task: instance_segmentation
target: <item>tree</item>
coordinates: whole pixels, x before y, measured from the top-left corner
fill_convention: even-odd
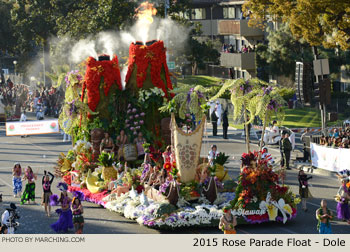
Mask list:
[[[209,62],[218,63],[220,54],[215,48],[214,42],[208,39],[202,40],[202,42],[200,38],[201,32],[200,30],[201,26],[199,23],[193,23],[192,29],[189,35],[189,45],[187,48],[186,56],[187,54],[187,60],[191,62],[192,70],[192,75],[196,74],[198,68],[203,69],[205,66],[205,62]]]
[[[11,21],[11,12],[12,4],[7,0],[0,0],[0,51],[1,54],[1,50],[4,54],[6,52],[11,54],[15,53],[16,38],[14,35],[14,29],[13,25]]]
[[[88,0],[90,1],[82,0],[51,0],[50,2],[56,13],[59,13],[56,20],[58,35],[62,36],[65,35],[78,40],[84,38],[88,35],[92,35],[105,30],[120,30],[130,23],[133,19],[136,3],[132,1],[116,0]]]
[[[328,48],[340,46],[344,50],[350,49],[350,23],[349,19],[350,13],[350,2],[347,0],[339,0],[335,2],[330,0],[246,0],[243,6],[243,10],[246,16],[249,16],[249,24],[255,26],[266,26],[265,21],[269,19],[276,21],[288,22],[292,33],[297,39],[303,38],[312,46],[317,46],[322,45]]]
[[[294,76],[295,72],[295,65],[296,61],[312,61],[313,58],[311,50],[308,44],[305,43],[294,38],[289,28],[288,24],[282,24],[278,30],[267,29],[268,34],[267,38],[268,42],[268,46],[260,46],[257,53],[260,58],[264,60],[268,63],[269,67],[269,72],[270,74],[279,76],[284,75],[289,77]]]
[[[45,52],[50,52],[49,41],[50,37],[55,36],[56,32],[55,20],[56,14],[51,6],[50,1],[46,0],[27,0],[25,1],[13,1],[12,5],[11,16],[14,28],[15,34],[17,37],[17,44],[16,48],[19,52],[20,56],[19,63],[19,68],[25,69],[37,52],[43,48]],[[48,61],[45,56],[42,62],[49,70],[50,66],[46,63],[50,61]]]

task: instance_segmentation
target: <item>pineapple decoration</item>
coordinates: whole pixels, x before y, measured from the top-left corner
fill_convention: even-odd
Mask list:
[[[99,163],[98,164],[102,166],[102,176],[105,181],[109,181],[113,180],[117,178],[117,172],[115,168],[113,167],[114,157],[114,153],[110,154],[111,153],[102,152],[99,157],[98,159]]]

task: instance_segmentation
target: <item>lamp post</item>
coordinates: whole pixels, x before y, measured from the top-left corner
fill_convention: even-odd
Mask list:
[[[14,67],[14,80],[13,80],[15,84],[16,82],[16,69],[17,61],[15,60],[13,61]]]

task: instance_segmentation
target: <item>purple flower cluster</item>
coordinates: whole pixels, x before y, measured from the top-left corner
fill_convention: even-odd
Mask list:
[[[276,100],[272,99],[268,105],[267,108],[269,110],[275,110],[275,112],[277,112],[279,107],[281,107],[281,106]]]
[[[80,82],[83,78],[79,73],[79,70],[74,70],[69,72],[68,72],[65,77],[66,87],[67,87],[71,84],[69,80],[69,76],[72,75],[76,75],[77,80]]]
[[[68,105],[70,105],[69,115],[71,116],[75,111],[76,113],[77,108],[75,104],[75,98],[72,102],[68,102]]]
[[[243,93],[244,95],[250,93],[252,91],[252,87],[247,80],[246,83],[240,86],[240,90],[244,92]]]
[[[126,127],[130,129],[130,130],[134,133],[132,134],[136,136],[141,127],[144,123],[143,116],[144,118],[145,114],[144,112],[138,113],[137,109],[132,107],[132,105],[130,104],[128,104],[127,112],[128,116],[126,120],[125,121]]]
[[[166,193],[166,191],[170,185],[170,182],[167,178],[164,184],[163,182],[162,186],[161,184],[159,188],[159,193],[164,194]]]
[[[194,88],[191,88],[187,94],[187,103],[189,104],[191,100],[191,94],[194,92],[196,92],[198,97],[199,98],[203,98],[204,96],[200,91],[195,91]],[[198,100],[198,104],[199,106],[201,105],[200,100]]]
[[[273,88],[274,87],[268,86],[270,87],[263,87],[262,89],[264,93],[263,92],[264,97],[266,95],[268,95],[272,92]]]
[[[151,165],[146,163],[144,164],[144,168],[141,175],[140,179],[143,180],[145,177],[147,173],[150,169]]]

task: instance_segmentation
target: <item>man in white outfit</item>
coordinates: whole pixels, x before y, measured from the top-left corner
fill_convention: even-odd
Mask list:
[[[24,110],[21,115],[20,120],[20,122],[25,122],[27,119],[26,115],[26,111]],[[27,135],[22,135],[21,138],[27,137]]]
[[[277,125],[277,121],[273,121],[273,125],[271,129],[267,131],[266,137],[268,138],[268,143],[273,143],[273,138],[277,136],[279,136],[279,127]]]
[[[209,104],[208,104],[210,107],[209,113],[209,117],[211,117],[211,115],[213,112],[215,108],[215,103],[212,101],[211,100]]]
[[[216,103],[216,114],[218,118],[218,120],[217,125],[221,125],[222,112],[222,108],[220,103],[219,102],[218,100]]]

